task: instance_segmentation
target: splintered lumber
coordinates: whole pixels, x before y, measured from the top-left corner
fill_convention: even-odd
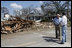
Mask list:
[[[5,26],[5,30],[11,31],[13,29],[9,26]]]
[[[2,34],[7,34],[7,32],[5,31],[1,31]]]
[[[5,26],[4,29],[5,27],[5,31],[8,31],[6,32],[11,34],[12,32],[13,34],[12,29],[10,26]]]
[[[21,19],[20,17],[14,17],[17,19],[4,20],[6,21],[1,22],[1,31],[4,32],[2,31],[12,32],[16,32],[18,30],[23,28],[27,28],[31,26],[34,22],[35,21]]]

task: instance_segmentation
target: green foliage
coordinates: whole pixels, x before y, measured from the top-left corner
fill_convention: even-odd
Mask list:
[[[71,26],[71,21],[68,21],[68,26]]]

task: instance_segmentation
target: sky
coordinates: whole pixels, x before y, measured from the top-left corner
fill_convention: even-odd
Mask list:
[[[30,6],[35,7],[40,10],[41,9],[40,6],[43,2],[41,1],[1,1],[1,7],[6,7],[9,11],[12,16],[13,14],[13,10],[18,9],[26,8],[27,7],[32,7]]]

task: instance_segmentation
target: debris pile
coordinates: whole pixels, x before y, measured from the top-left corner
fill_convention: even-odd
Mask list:
[[[40,29],[50,28],[53,28],[54,26],[55,25],[51,22],[35,22],[33,26],[31,27],[37,29],[39,30]]]
[[[1,32],[2,34],[6,34],[11,33],[9,34],[22,31],[32,29],[33,31],[33,27],[35,29],[45,28],[49,28],[53,27],[53,23],[51,22],[52,23],[46,22],[40,22],[40,20],[35,21],[29,20],[25,20],[19,17],[15,17],[8,20],[2,21],[1,22]]]
[[[31,27],[34,22],[35,21],[21,19],[20,17],[15,17],[15,19],[11,19],[3,21],[1,21],[1,33],[7,33],[5,34],[9,33],[13,33],[23,28],[27,28]]]

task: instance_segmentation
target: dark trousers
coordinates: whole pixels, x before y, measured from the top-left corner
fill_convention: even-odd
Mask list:
[[[60,25],[55,25],[55,26],[56,38],[59,38],[60,40]]]

